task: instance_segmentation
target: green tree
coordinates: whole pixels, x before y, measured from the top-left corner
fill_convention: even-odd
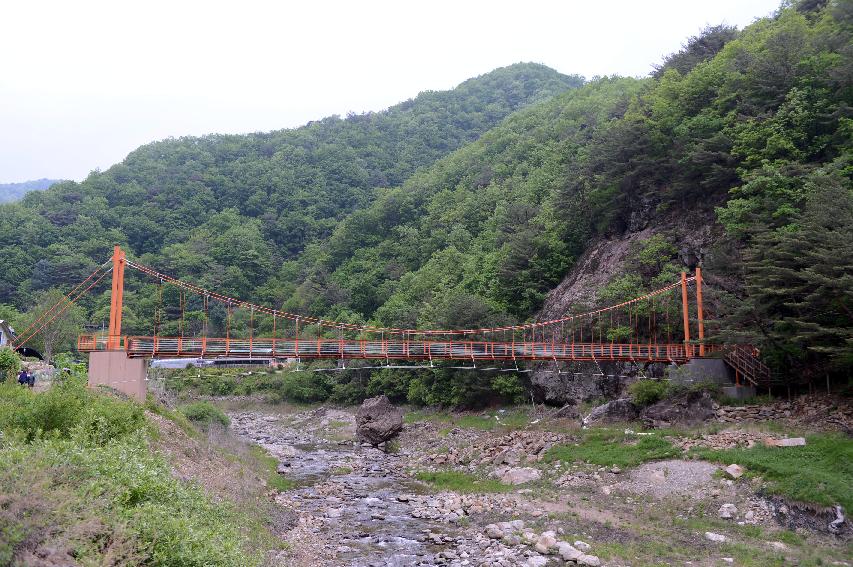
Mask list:
[[[32,330],[37,332],[27,344],[41,351],[46,361],[52,361],[54,354],[72,349],[85,321],[85,311],[81,306],[70,304],[64,294],[57,289],[51,289],[41,294],[36,304],[28,313],[28,323],[34,323],[44,315],[40,322]]]

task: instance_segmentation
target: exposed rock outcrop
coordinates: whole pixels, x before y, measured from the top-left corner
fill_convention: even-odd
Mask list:
[[[646,425],[654,427],[664,427],[672,425],[695,425],[715,418],[716,414],[713,399],[707,391],[692,391],[659,401],[643,409],[640,416]]]
[[[394,438],[403,430],[403,414],[399,409],[392,406],[387,396],[383,395],[365,400],[356,413],[357,435],[359,441],[369,443],[375,447]]]
[[[628,398],[613,400],[595,408],[591,412],[583,421],[584,425],[601,424],[634,421],[639,417],[640,411],[639,407]]]

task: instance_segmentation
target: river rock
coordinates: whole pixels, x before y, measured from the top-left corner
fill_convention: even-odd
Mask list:
[[[359,441],[368,443],[375,447],[394,438],[403,430],[403,416],[400,410],[392,406],[387,396],[383,395],[365,400],[356,413],[357,434]]]
[[[739,465],[733,463],[723,469],[725,473],[733,479],[737,479],[741,477],[744,473],[744,469]]]
[[[731,519],[736,517],[738,511],[735,505],[730,503],[724,503],[720,508],[718,512],[719,517],[723,519]]]
[[[639,416],[648,425],[654,427],[664,427],[674,425],[695,425],[715,418],[716,414],[714,407],[714,402],[709,393],[705,391],[690,391],[658,402],[644,409]]]
[[[584,554],[583,552],[571,545],[566,542],[558,542],[557,545],[558,552],[562,559],[566,561],[575,561]]]
[[[630,399],[624,398],[608,402],[593,409],[587,417],[583,421],[584,425],[601,424],[632,421],[636,420],[639,415],[639,409]]]
[[[584,554],[577,558],[577,563],[580,565],[584,565],[592,567],[597,567],[601,565],[599,557],[591,555]]]
[[[557,541],[554,533],[549,531],[542,534],[538,539],[534,547],[536,551],[543,554],[547,554],[551,552],[551,550],[557,546]]]
[[[541,479],[541,472],[537,469],[529,467],[520,467],[518,468],[512,468],[506,471],[501,477],[502,482],[509,484],[516,485]]]

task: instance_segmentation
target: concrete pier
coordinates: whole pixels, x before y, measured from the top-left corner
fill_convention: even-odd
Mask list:
[[[142,358],[129,358],[124,351],[97,351],[89,353],[88,387],[106,386],[121,392],[133,399],[140,402],[145,402],[147,391],[146,377],[147,373],[147,360]]]

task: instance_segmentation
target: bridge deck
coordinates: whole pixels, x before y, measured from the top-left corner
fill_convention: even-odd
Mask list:
[[[228,357],[266,357],[312,359],[383,359],[406,360],[477,360],[587,361],[683,362],[698,355],[698,349],[695,345],[642,343],[638,344],[608,343],[498,342],[447,340],[372,340],[265,338],[242,339],[124,336],[123,347],[129,357],[203,357],[207,358]],[[78,350],[85,352],[107,350],[107,336],[84,335],[78,338]]]

